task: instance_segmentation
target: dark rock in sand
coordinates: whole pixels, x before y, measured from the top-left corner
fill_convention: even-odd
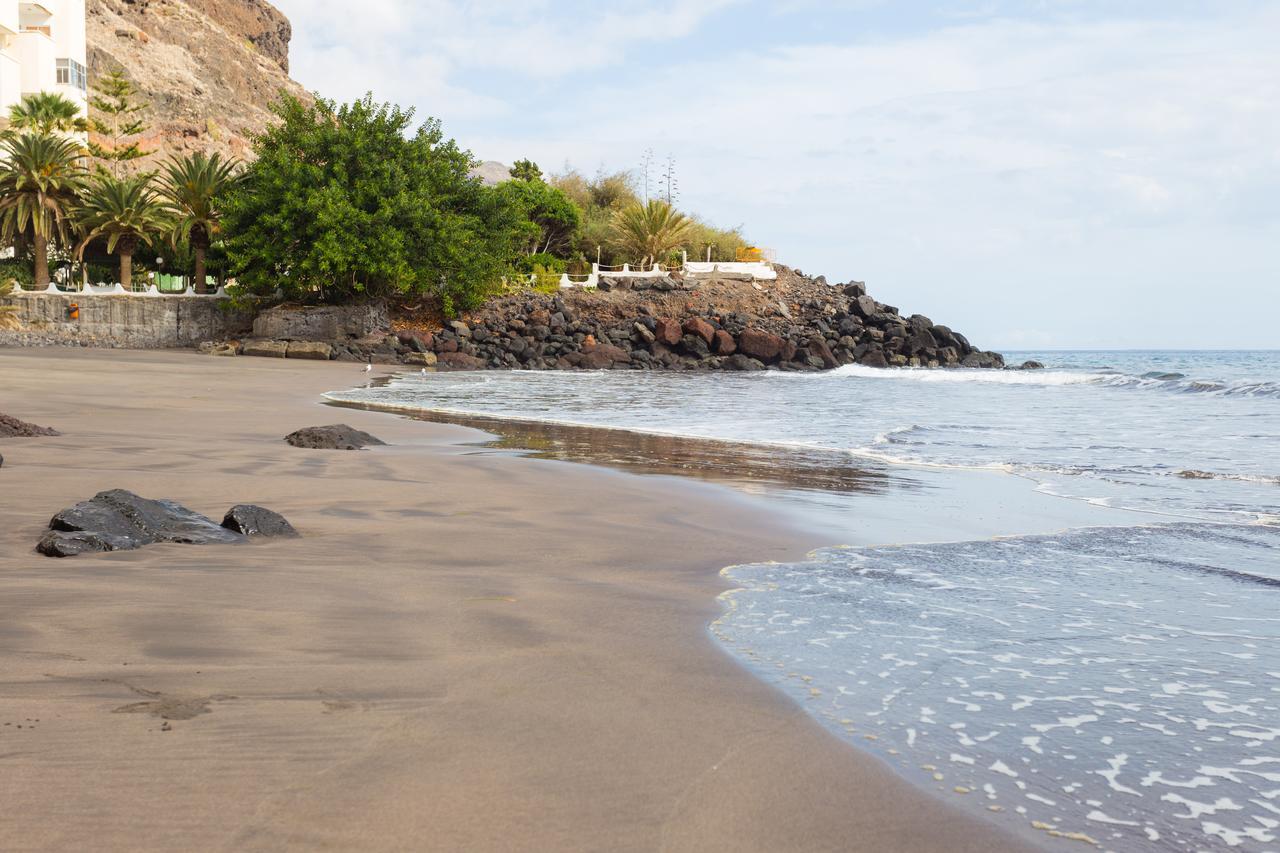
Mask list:
[[[283,516],[271,510],[255,505],[238,505],[231,508],[223,518],[222,527],[248,537],[299,537],[297,531]]]
[[[33,437],[56,436],[61,434],[55,430],[35,425],[4,414],[0,414],[0,437]]]
[[[304,428],[288,435],[284,440],[292,446],[309,449],[357,450],[365,446],[376,445],[385,445],[383,441],[367,433],[343,424]]]
[[[56,514],[50,522],[50,529],[37,546],[37,552],[52,557],[67,557],[85,553],[132,550],[160,542],[186,544],[232,544],[245,541],[245,537],[218,525],[210,519],[169,500],[149,500],[124,490],[112,490],[100,493],[93,498]]]

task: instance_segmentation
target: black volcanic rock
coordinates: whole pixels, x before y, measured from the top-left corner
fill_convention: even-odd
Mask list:
[[[347,424],[303,428],[285,437],[285,441],[293,446],[308,449],[357,450],[365,446],[386,445],[384,442],[368,433],[355,429]]]
[[[0,437],[34,437],[57,436],[61,434],[55,430],[34,425],[5,414],[0,414]]]
[[[284,517],[274,511],[255,505],[238,505],[231,508],[224,517],[222,527],[249,537],[298,537],[298,533]]]
[[[233,544],[245,541],[244,536],[222,527],[211,520],[172,501],[146,499],[125,490],[113,490],[100,493],[93,498],[57,513],[50,522],[50,529],[37,545],[37,552],[52,557],[67,557],[85,553],[132,550],[160,542],[201,545],[210,544]]]

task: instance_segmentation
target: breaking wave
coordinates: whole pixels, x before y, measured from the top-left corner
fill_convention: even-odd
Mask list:
[[[1151,371],[1136,376],[1113,371],[1045,370],[1001,370],[914,368],[872,368],[849,364],[822,376],[837,378],[854,378],[887,381],[913,381],[931,383],[969,383],[995,385],[1041,386],[1090,386],[1147,390],[1189,394],[1210,394],[1228,397],[1251,397],[1280,399],[1280,382],[1269,381],[1193,379],[1182,373]]]

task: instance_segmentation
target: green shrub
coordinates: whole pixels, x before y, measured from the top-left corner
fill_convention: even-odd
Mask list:
[[[34,277],[32,267],[28,262],[12,258],[0,259],[0,283],[14,281],[19,286],[25,289],[32,289],[34,285]]]

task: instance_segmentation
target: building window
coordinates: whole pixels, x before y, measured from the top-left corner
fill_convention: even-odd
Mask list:
[[[85,66],[72,59],[57,59],[56,64],[56,80],[58,84],[73,86],[82,91],[87,91],[87,72]]]

